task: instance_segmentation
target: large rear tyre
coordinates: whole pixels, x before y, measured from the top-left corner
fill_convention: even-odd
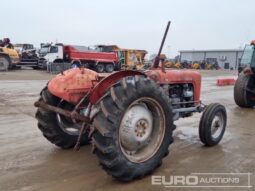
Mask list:
[[[212,146],[216,145],[222,140],[225,130],[227,122],[227,116],[225,107],[222,105],[217,103],[213,103],[206,107],[205,111],[204,111],[200,121],[199,128],[199,134],[201,142],[205,144],[207,146]]]
[[[79,132],[75,126],[80,124],[73,123],[70,118],[69,119],[57,114],[54,112],[40,108],[39,108],[36,113],[36,117],[38,121],[38,127],[41,131],[46,139],[57,146],[63,149],[67,149],[72,148],[74,147],[77,141]],[[49,92],[47,88],[44,88],[41,93],[41,97],[39,99],[45,102],[50,105],[62,107],[62,108],[71,110],[74,106],[62,101],[57,97],[53,95]],[[81,145],[84,145],[89,143],[88,132],[85,132],[82,136],[81,141]]]
[[[249,108],[255,106],[255,94],[249,91],[250,90],[251,90],[255,91],[255,77],[251,76],[247,76],[243,73],[242,73],[239,75],[234,87],[234,99],[236,104],[241,107]]]
[[[116,84],[109,90],[98,104],[99,110],[93,121],[94,130],[92,134],[93,151],[97,156],[104,170],[115,178],[121,181],[129,181],[143,177],[148,174],[152,173],[154,169],[160,166],[164,157],[168,155],[168,147],[173,141],[172,136],[173,126],[172,111],[170,103],[168,98],[160,87],[153,81],[142,76],[128,77],[124,78]]]
[[[0,55],[0,71],[8,71],[9,68],[11,64],[10,61],[11,60],[7,58],[9,57]]]

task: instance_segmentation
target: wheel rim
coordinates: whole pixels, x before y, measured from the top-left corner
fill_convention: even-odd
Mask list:
[[[222,133],[224,126],[224,118],[222,112],[217,112],[212,121],[211,128],[211,135],[213,139],[216,139],[220,137]]]
[[[66,133],[70,135],[79,135],[79,129],[81,128],[81,124],[77,123],[76,123],[71,119],[57,113],[56,118],[57,116],[57,122],[60,128]],[[71,111],[74,107],[74,106],[65,102],[61,102],[58,107]]]
[[[152,157],[153,157],[160,147],[164,138],[165,132],[165,116],[164,111],[160,104],[154,99],[146,97],[144,97],[137,100],[131,104],[125,112],[122,118],[119,130],[119,142],[122,152],[128,160],[136,163],[140,163],[146,161]]]

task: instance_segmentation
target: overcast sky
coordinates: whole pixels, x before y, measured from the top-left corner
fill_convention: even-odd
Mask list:
[[[124,48],[130,48],[143,49],[147,50],[151,53],[157,52],[168,20],[173,21],[164,48],[164,53],[173,56],[177,54],[178,50],[187,49],[215,49],[238,48],[253,39],[255,39],[255,22],[254,18],[255,8],[255,0],[125,0],[28,0],[0,0],[0,15],[1,19],[0,34],[0,38],[9,37],[13,43],[32,43],[38,46],[42,42],[61,42],[67,44],[85,45],[102,44],[116,44]]]

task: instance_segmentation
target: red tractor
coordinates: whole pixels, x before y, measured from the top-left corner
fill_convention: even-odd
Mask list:
[[[201,76],[197,71],[182,70],[164,70],[164,64],[159,68],[159,58],[167,33],[170,23],[169,21],[163,38],[159,52],[152,68],[144,72],[133,71],[129,70],[116,72],[106,77],[102,77],[97,73],[88,69],[82,68],[71,69],[53,78],[41,92],[39,100],[34,105],[39,108],[36,113],[36,117],[38,121],[38,126],[45,138],[54,144],[64,149],[75,148],[92,142],[93,153],[98,157],[100,164],[106,172],[115,178],[122,181],[129,181],[143,177],[148,174],[161,165],[162,159],[168,155],[168,151],[169,145],[174,142],[172,135],[175,128],[174,122],[180,118],[190,117],[194,112],[203,112],[199,127],[199,135],[202,142],[207,146],[213,146],[218,144],[221,140],[225,131],[227,120],[226,108],[220,104],[216,103],[206,106],[202,104],[200,98]]]

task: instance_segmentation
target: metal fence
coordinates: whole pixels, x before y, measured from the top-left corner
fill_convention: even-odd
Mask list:
[[[49,73],[56,74],[60,73],[71,68],[71,63],[61,62],[63,63],[49,63],[47,66],[47,70]]]

